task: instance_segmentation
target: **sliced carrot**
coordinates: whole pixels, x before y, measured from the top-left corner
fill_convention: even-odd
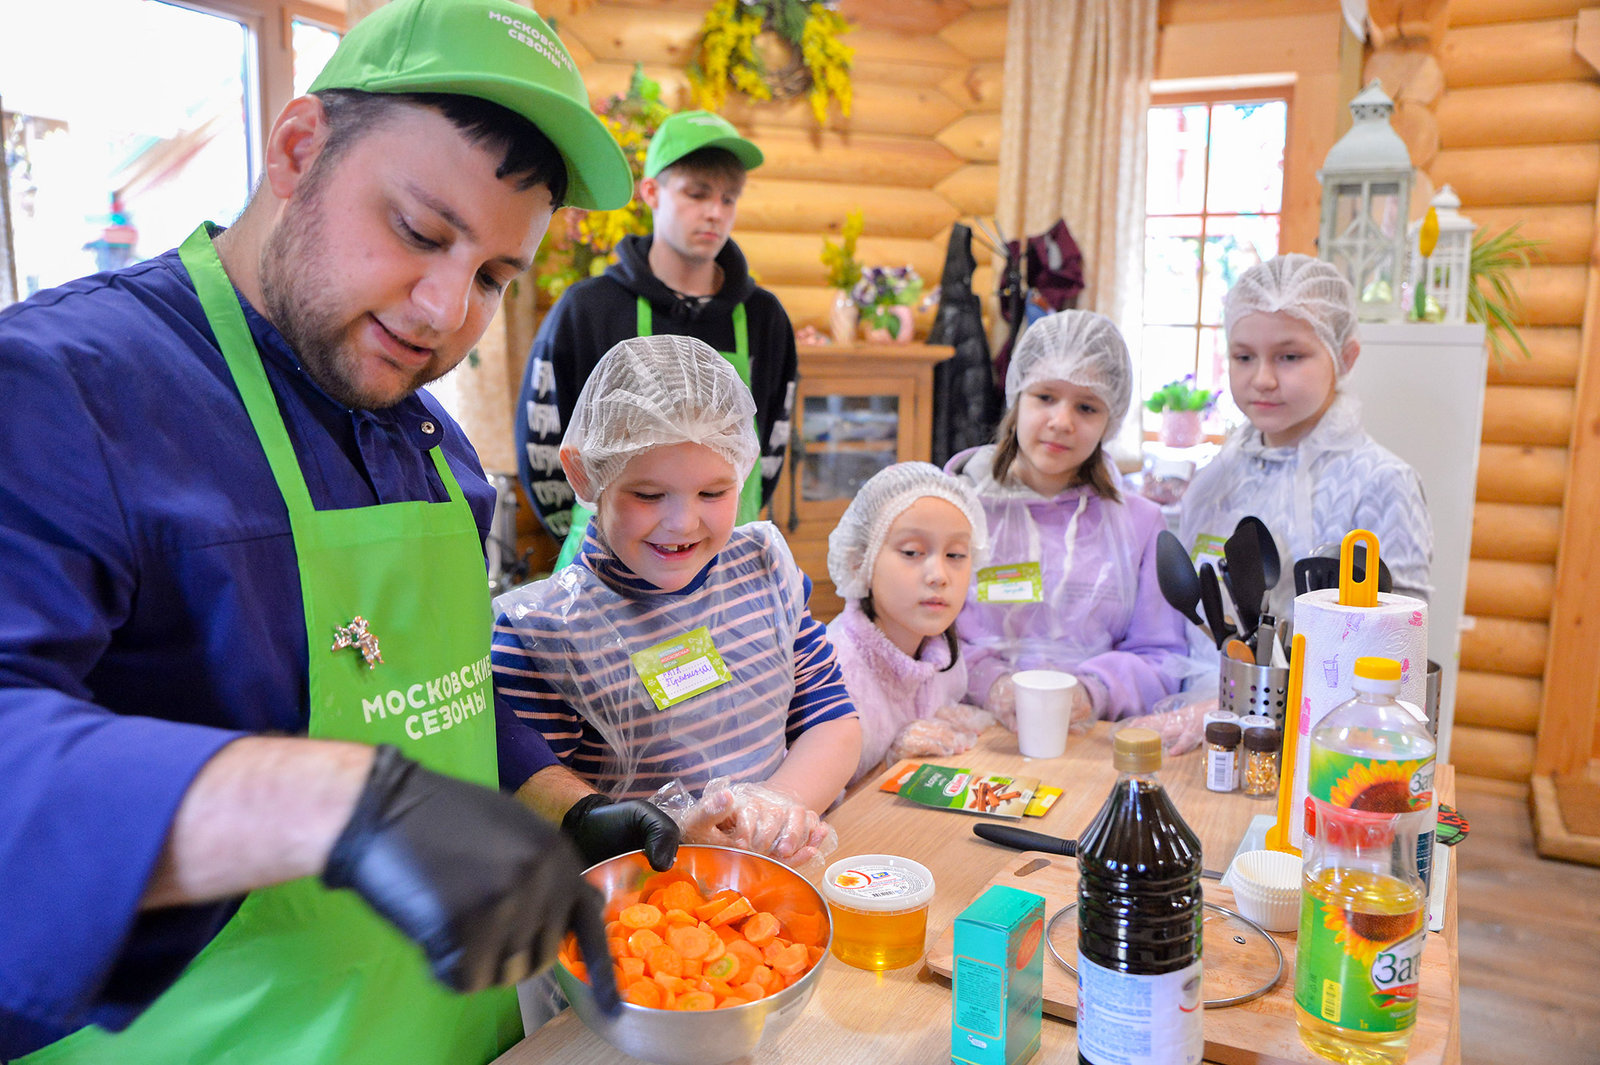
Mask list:
[[[659,934],[649,929],[641,929],[632,933],[627,940],[628,949],[636,957],[645,958],[652,948],[662,946],[664,942]]]
[[[664,905],[665,889],[657,889],[656,891],[649,893],[644,896],[644,902],[664,911],[668,907]]]
[[[663,872],[653,874],[645,880],[641,886],[640,891],[642,897],[647,897],[656,891],[665,889],[675,882],[686,882],[694,887],[694,881],[691,875],[681,870],[674,869]]]
[[[766,989],[760,984],[754,981],[748,981],[734,986],[735,994],[751,1001],[756,1001],[766,996]]]
[[[732,901],[707,921],[714,927],[753,915],[756,911],[746,898],[740,896]]]
[[[707,901],[696,888],[692,881],[676,881],[666,887],[663,893],[666,908],[692,911],[696,907],[702,905]]]
[[[733,993],[732,989],[725,981],[702,978],[697,985],[698,989],[709,992],[719,1000]]]
[[[738,994],[733,994],[719,1001],[716,1008],[721,1009],[745,1004],[755,1000]]]
[[[740,964],[738,958],[730,953],[724,953],[721,957],[703,964],[703,974],[709,979],[713,979],[731,983],[740,970]]]
[[[796,977],[805,971],[809,963],[809,958],[805,944],[792,944],[779,951],[771,963],[773,968],[786,977]]]
[[[725,889],[714,894],[702,905],[695,907],[694,911],[699,919],[708,921],[734,900],[741,897],[740,893],[732,889]]]
[[[822,956],[825,952],[821,947],[813,945],[806,944],[807,953],[810,965],[814,965]]]
[[[628,931],[624,927],[620,921],[613,920],[606,923],[605,928],[607,938],[626,938]],[[571,937],[574,943],[575,943],[575,937]]]
[[[641,901],[641,894],[637,891],[630,891],[619,894],[608,903],[604,916],[606,920],[616,920],[623,909]]]
[[[645,962],[641,959],[630,956],[625,956],[615,960],[620,975],[617,982],[619,987],[624,987],[645,977]]]
[[[728,925],[714,926],[706,925],[706,927],[711,928],[727,946],[736,941],[745,941],[742,932],[736,927]]]
[[[754,979],[764,987],[769,995],[782,990],[786,986],[781,976],[768,966],[758,966],[754,974]]]
[[[703,959],[711,950],[711,940],[718,938],[697,926],[670,926],[666,933],[666,940],[669,945],[685,958],[694,959]]]
[[[726,946],[727,955],[735,958],[738,962],[736,982],[748,981],[757,966],[764,965],[764,958],[760,950],[745,940],[738,940]]]
[[[613,958],[617,958],[631,954],[627,938],[621,936],[608,938],[608,946]]]
[[[567,967],[577,979],[588,983],[589,977],[586,964],[578,960],[567,962]]]
[[[709,945],[706,953],[701,960],[706,963],[713,961],[723,956],[727,950],[727,942],[716,934],[716,930],[702,926],[702,930],[706,933]]]
[[[650,978],[659,985],[665,991],[674,995],[683,993],[692,989],[691,985],[681,978],[665,973],[657,973]]]
[[[663,920],[663,912],[657,907],[647,903],[640,903],[628,907],[621,912],[620,920],[623,925],[633,930],[652,929],[661,924]]]
[[[626,986],[622,993],[623,999],[632,1004],[648,1008],[660,1008],[662,1004],[664,993],[659,985],[650,980],[640,979]]]
[[[667,974],[677,977],[684,976],[683,957],[669,945],[652,946],[644,956],[644,961],[649,971],[655,974]]]
[[[664,921],[668,927],[678,925],[697,926],[701,923],[691,910],[674,908],[665,910]]]
[[[771,942],[781,932],[778,920],[769,913],[757,913],[742,924],[741,931],[747,940],[757,947],[762,947]]]
[[[783,915],[781,921],[793,941],[804,943],[809,946],[819,945],[823,938],[823,919],[820,913],[809,913],[791,912]]]
[[[685,958],[683,961],[683,974],[686,979],[693,977],[699,977],[703,970],[703,963],[698,959],[689,959]]]
[[[716,1001],[713,995],[707,992],[697,990],[678,995],[674,1008],[681,1010],[706,1010],[715,1009]]]

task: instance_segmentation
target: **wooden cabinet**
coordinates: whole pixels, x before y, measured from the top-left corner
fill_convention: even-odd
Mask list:
[[[799,349],[799,374],[788,459],[772,502],[773,519],[787,539],[801,568],[813,580],[812,614],[821,620],[831,620],[843,606],[827,573],[827,537],[862,484],[879,469],[896,462],[928,459],[932,448],[933,366],[955,353],[948,345],[858,343],[843,345],[802,345]]]

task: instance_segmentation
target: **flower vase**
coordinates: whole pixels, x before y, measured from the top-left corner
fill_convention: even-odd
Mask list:
[[[896,304],[890,308],[890,314],[898,321],[898,326],[894,331],[894,340],[899,343],[910,343],[913,338],[915,326],[913,309],[909,306]]]
[[[1201,412],[1197,410],[1167,410],[1162,412],[1159,436],[1162,443],[1168,446],[1181,448],[1194,446],[1202,440]]]
[[[834,341],[839,344],[853,343],[857,338],[857,330],[859,319],[859,309],[849,294],[843,291],[837,291],[830,313],[830,328]]]

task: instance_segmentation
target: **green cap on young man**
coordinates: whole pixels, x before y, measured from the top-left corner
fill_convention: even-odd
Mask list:
[[[622,149],[590,108],[585,86],[573,60],[556,35],[533,11],[506,0],[393,0],[364,18],[348,31],[309,90],[348,89],[377,93],[440,93],[473,96],[496,103],[531,121],[554,144],[568,167],[567,203],[580,208],[611,209],[623,207],[632,197],[633,181]]]
[[[733,154],[747,171],[761,165],[765,156],[755,144],[741,136],[733,125],[719,115],[702,110],[675,113],[664,120],[652,138],[648,147],[643,172],[644,177],[651,178],[693,152],[706,147],[722,148]]]

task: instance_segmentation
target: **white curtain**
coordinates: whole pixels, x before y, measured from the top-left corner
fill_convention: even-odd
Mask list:
[[[1141,289],[1146,156],[1146,114],[1155,61],[1158,0],[1010,0],[1005,65],[997,216],[1009,240],[1041,233],[1062,217],[1083,252],[1086,288],[1077,306],[1107,314],[1122,327],[1131,345],[1137,345]]]

